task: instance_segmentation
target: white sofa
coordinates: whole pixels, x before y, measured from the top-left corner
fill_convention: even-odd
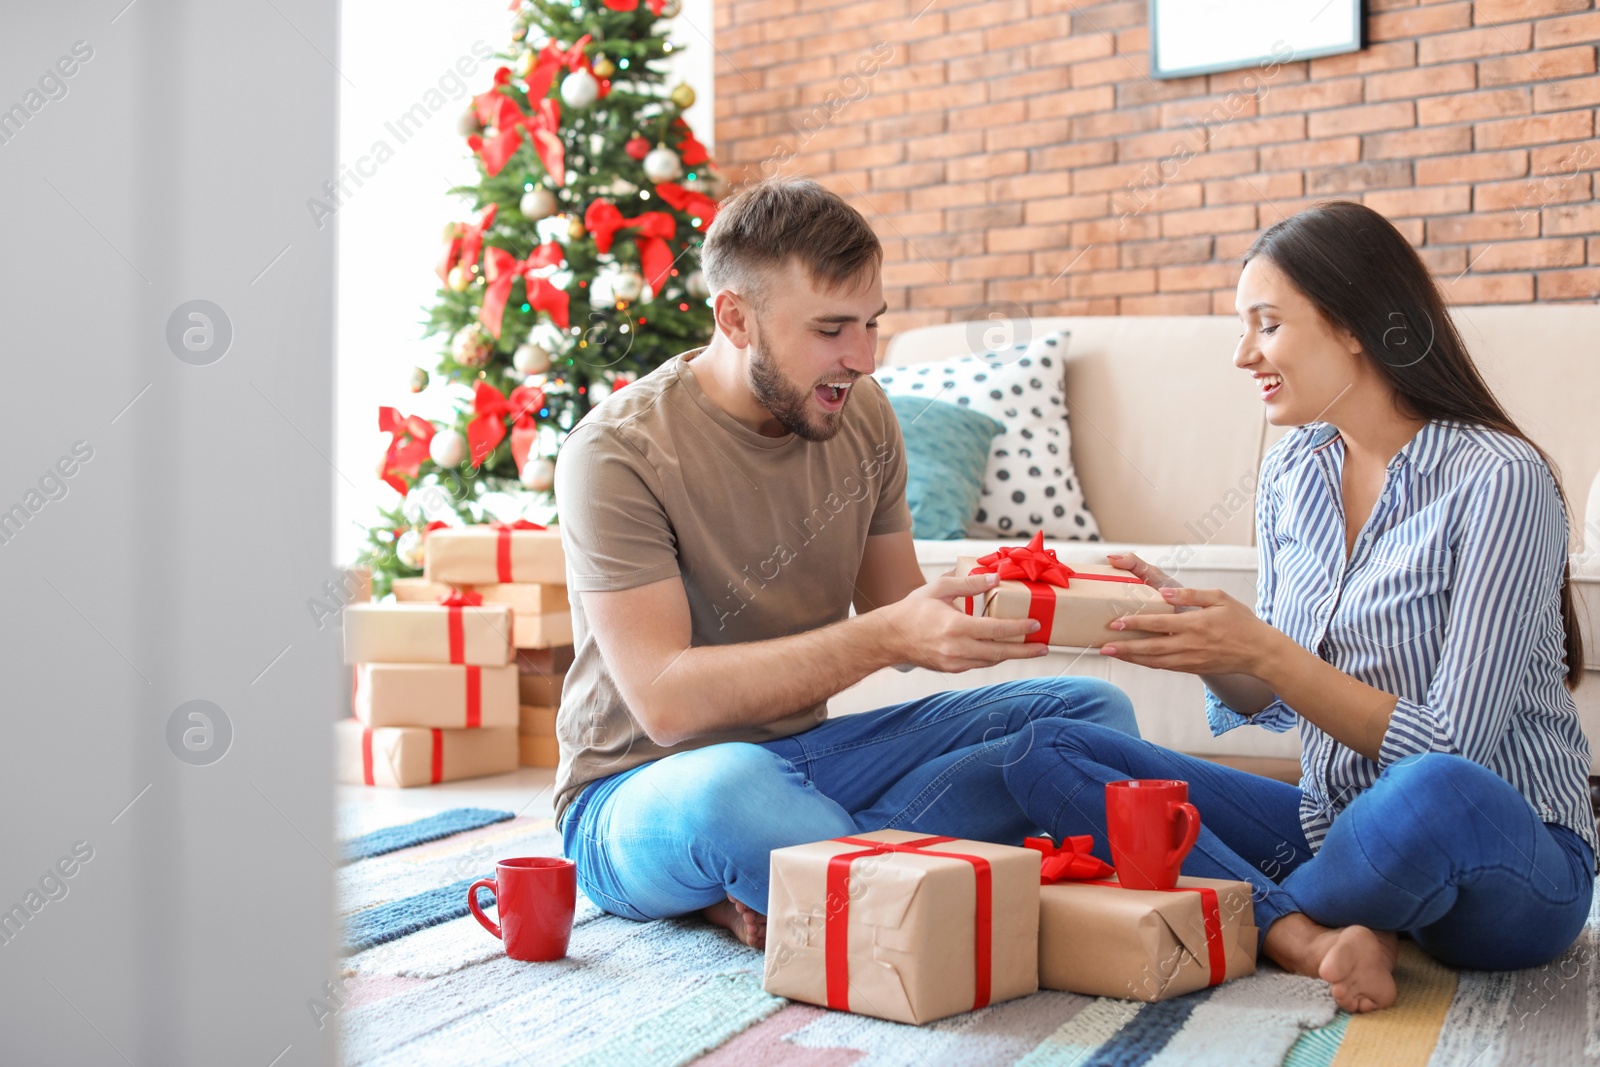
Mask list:
[[[1054,543],[1066,563],[1101,562],[1107,550],[1136,551],[1192,587],[1219,588],[1253,605],[1257,565],[1253,522],[1254,478],[1264,451],[1286,431],[1269,425],[1251,382],[1231,361],[1241,327],[1232,316],[1043,318],[1008,324],[1018,338],[1056,329],[1071,331],[1065,373],[1075,468],[1105,541]],[[1574,510],[1572,572],[1585,634],[1587,680],[1574,694],[1591,742],[1600,741],[1600,305],[1458,307],[1455,320],[1484,375],[1515,421],[1555,460]],[[1298,759],[1298,737],[1245,726],[1213,739],[1207,726],[1198,678],[1116,662],[1094,652],[1056,649],[1044,657],[951,676],[925,670],[877,672],[831,700],[832,714],[857,712],[940,691],[1030,676],[1087,675],[1109,679],[1130,694],[1145,738],[1169,747],[1206,756]],[[891,339],[884,365],[899,366],[970,353],[967,322],[912,329]],[[918,540],[918,561],[929,578],[949,571],[959,555],[981,555],[1006,542]]]

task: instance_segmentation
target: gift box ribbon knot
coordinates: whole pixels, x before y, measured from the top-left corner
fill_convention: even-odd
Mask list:
[[[979,558],[969,574],[998,573],[1001,580],[1021,581],[1030,592],[1029,617],[1041,623],[1039,630],[1025,636],[1024,641],[1030,643],[1048,643],[1054,619],[1056,594],[1055,588],[1069,588],[1072,579],[1102,581],[1144,585],[1143,580],[1131,575],[1111,575],[1082,573],[1059,561],[1054,550],[1043,548],[1043,531],[1036,531],[1026,546],[1007,546]],[[973,597],[966,597],[966,614],[978,614]]]
[[[498,582],[509,583],[513,581],[512,572],[511,533],[516,530],[532,530],[536,531],[547,530],[546,526],[524,519],[519,519],[512,523],[496,522],[491,526],[497,533],[497,552],[496,561]]]

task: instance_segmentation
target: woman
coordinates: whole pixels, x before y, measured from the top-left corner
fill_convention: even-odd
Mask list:
[[[1392,1004],[1398,931],[1447,964],[1478,969],[1523,968],[1549,961],[1575,940],[1590,910],[1597,839],[1587,784],[1590,755],[1569,690],[1582,673],[1581,641],[1566,573],[1567,528],[1562,491],[1549,462],[1509,419],[1477,373],[1427,270],[1408,242],[1381,215],[1354,203],[1329,201],[1278,223],[1260,235],[1246,256],[1235,302],[1245,327],[1233,362],[1256,380],[1270,423],[1297,426],[1267,452],[1258,481],[1259,586],[1256,612],[1221,591],[1185,589],[1135,555],[1107,557],[1153,585],[1179,612],[1118,619],[1131,636],[1102,647],[1101,654],[1144,666],[1202,675],[1214,734],[1250,722],[1278,732],[1300,724],[1303,774],[1299,788],[1187,757],[1091,724],[1041,725],[1032,748],[1007,770],[1007,786],[1035,820],[1059,837],[1104,830],[1104,782],[1128,778],[1183,778],[1205,827],[1183,873],[1251,881],[1264,954],[1292,972],[1324,978],[1342,1008],[1366,1012]]]

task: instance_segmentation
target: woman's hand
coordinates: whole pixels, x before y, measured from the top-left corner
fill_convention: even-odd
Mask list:
[[[1258,676],[1273,643],[1283,635],[1257,617],[1251,609],[1221,590],[1199,590],[1169,587],[1160,589],[1164,600],[1178,609],[1174,614],[1132,614],[1122,616],[1109,625],[1115,630],[1124,629],[1153,635],[1118,639],[1101,647],[1101,654],[1146,667],[1209,675],[1237,673]]]
[[[1107,561],[1116,568],[1126,570],[1142,580],[1149,586],[1156,589],[1173,588],[1183,588],[1182,584],[1134,553],[1107,554]]]

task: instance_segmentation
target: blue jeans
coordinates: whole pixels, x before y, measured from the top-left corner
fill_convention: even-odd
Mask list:
[[[598,908],[639,921],[691,913],[731,896],[764,915],[767,910],[769,852],[776,848],[887,828],[1016,844],[1039,829],[1010,797],[1004,777],[1008,761],[1034,744],[1034,731],[1047,721],[1065,731],[1094,724],[1109,733],[1138,735],[1131,704],[1120,688],[1093,678],[1057,677],[1027,679],[934,695],[864,713],[829,719],[802,733],[760,743],[720,743],[664,757],[588,784],[562,815],[564,854],[575,861],[579,885]]]
[[[1594,858],[1584,840],[1565,826],[1542,823],[1528,801],[1500,776],[1462,757],[1438,752],[1407,757],[1385,768],[1376,783],[1353,799],[1338,816],[1314,855],[1300,827],[1300,788],[1217,765],[1092,725],[1063,728],[1040,722],[1031,745],[1004,768],[1008,786],[1023,809],[1056,837],[1093,833],[1095,854],[1109,862],[1103,784],[1126,778],[1184,779],[1204,827],[1182,869],[1184,874],[1247,881],[1254,887],[1255,919],[1264,937],[1273,921],[1295,911],[1331,928],[1352,925],[1407,933],[1430,955],[1453,966],[1489,970],[1518,969],[1547,963],[1573,942],[1587,919],[1593,890]]]

